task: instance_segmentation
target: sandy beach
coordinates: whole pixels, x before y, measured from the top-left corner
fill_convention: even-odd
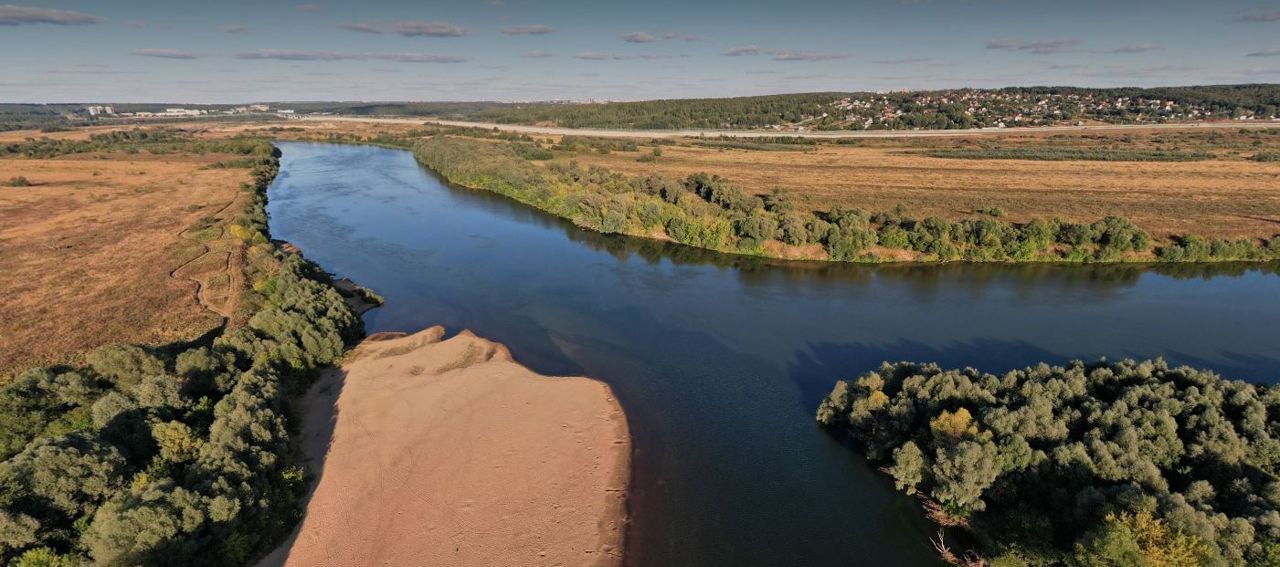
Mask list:
[[[374,335],[359,346],[341,369],[329,370],[304,399],[303,443],[310,471],[319,477],[302,523],[292,538],[258,565],[321,566],[425,565],[474,566],[615,566],[621,562],[630,449],[626,418],[608,386],[588,378],[545,378],[513,362],[506,348],[465,331],[443,342],[444,328],[436,327],[411,335]]]

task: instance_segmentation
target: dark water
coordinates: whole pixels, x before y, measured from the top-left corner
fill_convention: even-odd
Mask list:
[[[1041,361],[1062,363],[1074,358],[1164,356],[1172,361],[1212,368],[1230,377],[1263,381],[1280,379],[1280,281],[1275,268],[1185,267],[1168,274],[1125,266],[955,266],[879,267],[777,263],[719,256],[669,245],[591,234],[498,196],[446,186],[404,152],[364,147],[283,143],[282,173],[269,193],[272,234],[295,243],[326,269],[368,285],[387,298],[386,306],[365,316],[369,331],[413,331],[440,323],[453,332],[466,328],[508,345],[518,360],[545,374],[586,374],[609,382],[622,401],[633,434],[634,460],[628,563],[639,566],[726,565],[904,566],[937,564],[927,538],[934,530],[921,519],[913,500],[894,493],[890,484],[856,455],[814,425],[813,410],[837,378],[854,376],[887,360],[921,360],[1000,371]]]

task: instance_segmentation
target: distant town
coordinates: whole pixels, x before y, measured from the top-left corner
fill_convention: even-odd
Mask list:
[[[945,91],[880,93],[842,97],[830,104],[830,110],[819,115],[807,117],[796,125],[822,129],[897,129],[903,127],[988,127],[1041,126],[1074,122],[1083,126],[1087,121],[1152,122],[1172,122],[1210,120],[1280,120],[1280,110],[1275,105],[1259,109],[1153,96],[1114,95],[1103,91],[1038,92],[1009,89],[996,90],[962,89]]]
[[[84,113],[91,118],[121,117],[126,118],[165,118],[228,115],[239,115],[255,113],[273,113],[283,115],[290,115],[295,114],[295,110],[279,108],[273,110],[269,104],[253,104],[226,108],[196,108],[170,107],[157,111],[141,111],[117,112],[113,105],[89,105],[84,108]]]

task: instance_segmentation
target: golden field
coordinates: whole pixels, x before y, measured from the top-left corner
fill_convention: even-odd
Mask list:
[[[628,174],[658,173],[679,179],[696,172],[719,174],[755,193],[766,193],[776,186],[787,189],[802,206],[823,211],[835,206],[860,207],[875,213],[903,203],[913,216],[965,217],[980,209],[1000,207],[1013,222],[1047,217],[1087,223],[1109,215],[1128,217],[1157,237],[1193,233],[1209,236],[1261,238],[1280,234],[1280,163],[1256,163],[1229,152],[1215,152],[1215,160],[1176,162],[1058,161],[938,158],[920,154],[926,148],[966,147],[965,141],[902,140],[877,142],[861,145],[824,145],[777,151],[673,145],[662,146],[662,155],[650,163],[637,160],[651,148],[642,144],[640,152],[592,152],[558,153],[555,162],[577,161],[584,166],[597,165]],[[1035,146],[1046,142],[1031,137],[1002,143],[1002,147]]]
[[[0,290],[0,376],[36,364],[68,361],[98,345],[126,342],[156,345],[193,339],[213,329],[235,312],[239,288],[245,285],[240,274],[242,244],[225,232],[228,221],[241,211],[245,194],[239,187],[250,178],[247,169],[211,169],[210,165],[225,157],[139,154],[75,154],[52,159],[0,159],[0,182],[21,176],[31,180],[31,187],[0,187]]]

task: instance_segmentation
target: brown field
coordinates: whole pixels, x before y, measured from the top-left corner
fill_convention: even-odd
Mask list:
[[[1001,207],[1012,221],[1057,217],[1072,221],[1093,221],[1107,215],[1127,216],[1156,236],[1195,233],[1210,236],[1265,238],[1280,233],[1280,164],[1226,158],[1195,162],[1125,162],[944,159],[911,154],[915,150],[882,142],[869,147],[827,145],[805,151],[770,151],[666,146],[656,162],[637,162],[638,152],[590,153],[557,157],[559,163],[574,159],[583,165],[601,165],[615,171],[631,174],[659,173],[677,178],[701,171],[724,176],[754,192],[765,193],[774,187],[787,188],[801,205],[822,211],[838,205],[883,212],[901,203],[915,216],[963,217],[980,208]]]
[[[0,319],[0,377],[34,364],[74,361],[79,354],[105,343],[130,342],[155,345],[195,338],[221,324],[225,316],[234,312],[243,278],[239,276],[240,243],[223,232],[229,218],[241,211],[242,183],[250,180],[246,169],[210,169],[205,166],[229,156],[154,156],[145,154],[73,155],[47,160],[0,159],[0,183],[16,176],[26,176],[34,186],[0,188]]]

